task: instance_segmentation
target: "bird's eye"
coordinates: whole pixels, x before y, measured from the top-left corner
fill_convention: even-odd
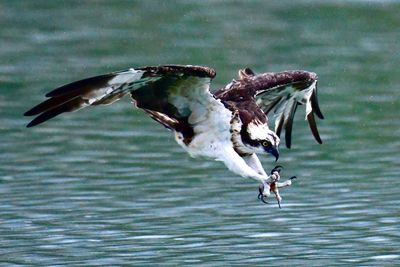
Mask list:
[[[262,144],[264,147],[270,146],[270,143],[266,141],[263,141]]]

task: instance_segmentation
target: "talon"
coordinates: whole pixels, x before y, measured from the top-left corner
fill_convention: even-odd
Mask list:
[[[268,204],[270,203],[266,201],[264,196],[263,195],[260,199],[264,204]]]
[[[262,201],[263,203],[268,204],[269,204],[266,200],[267,196],[266,196],[262,193],[264,193],[264,188],[265,188],[263,184],[262,183],[259,187],[259,190],[258,199]]]
[[[278,198],[277,201],[279,209],[281,209],[281,202]]]
[[[280,176],[279,172],[275,171],[271,174],[271,181],[272,179],[271,185],[274,183],[279,181],[281,177]]]
[[[258,195],[258,199],[262,201],[263,203],[268,204],[269,204],[265,199],[267,198],[262,194],[261,193]]]
[[[280,173],[280,172],[283,168],[283,166],[279,165],[275,166],[271,171],[271,175],[272,175],[274,171],[275,173],[275,171],[279,173]]]
[[[263,194],[262,193],[264,189],[264,185],[262,184],[261,184],[258,189],[259,190],[259,194]]]
[[[279,193],[279,188],[281,188],[286,187],[291,185],[293,179],[297,179],[296,175],[289,178],[289,179],[283,182],[278,182],[281,178],[280,173],[283,168],[281,165],[276,165],[271,171],[271,175],[269,178],[267,183],[264,183],[260,185],[258,199],[259,199],[264,203],[269,204],[266,200],[270,193],[274,193],[277,201],[277,203],[280,209],[282,208],[281,204],[282,200],[282,198]]]
[[[261,199],[263,195],[262,192],[263,194],[263,187],[262,184],[259,188],[258,200],[259,199]]]
[[[281,210],[281,204],[282,198],[279,193],[278,191],[273,192],[275,193],[276,199],[279,207]]]

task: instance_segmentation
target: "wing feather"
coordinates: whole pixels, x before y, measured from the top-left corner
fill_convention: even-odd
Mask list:
[[[307,116],[307,120],[309,124],[311,131],[314,137],[318,143],[322,144],[322,141],[319,135],[315,120],[314,114],[311,111]]]
[[[279,137],[281,133],[281,132],[285,119],[284,115],[282,112],[275,121],[275,132]]]
[[[128,94],[134,99],[138,106],[148,113],[153,118],[162,123],[160,120],[165,119],[165,123],[176,122],[175,118],[187,115],[182,113],[184,109],[190,109],[188,100],[180,110],[178,106],[183,104],[175,104],[171,95],[181,96],[187,100],[190,89],[197,91],[205,98],[212,98],[209,92],[209,85],[211,80],[215,75],[215,71],[210,68],[198,66],[168,65],[162,66],[152,66],[126,70],[93,77],[74,82],[57,88],[46,94],[48,99],[37,105],[23,114],[26,116],[38,116],[26,126],[31,127],[40,124],[64,112],[71,112],[89,106],[110,104],[118,100]]]
[[[65,112],[70,112],[81,108],[84,107],[82,100],[79,96],[77,96],[65,102],[60,105],[58,105],[53,108],[47,110],[43,112],[29,123],[26,127],[32,127],[37,125],[57,116],[58,115]]]
[[[287,71],[279,73],[268,73],[259,75],[255,77],[255,94],[257,99],[257,103],[261,106],[265,114],[273,113],[275,121],[275,132],[279,137],[283,128],[285,131],[285,138],[287,148],[291,148],[293,122],[294,116],[298,105],[306,104],[306,115],[312,134],[318,143],[322,143],[317,127],[314,115],[315,113],[319,119],[323,119],[324,117],[319,107],[317,96],[317,77],[315,73],[303,71]]]
[[[295,103],[290,106],[290,109],[291,107],[289,115],[286,121],[285,130],[285,141],[288,148],[292,147],[291,146],[291,140],[293,121],[294,115],[296,111],[298,104],[299,103]]]
[[[324,117],[320,109],[318,102],[317,94],[317,90],[316,89],[312,92],[310,100],[312,107],[313,111],[320,119],[324,119]]]
[[[90,91],[94,88],[102,88],[108,85],[107,83],[114,77],[117,75],[120,75],[125,72],[121,72],[121,74],[116,73],[112,73],[93,77],[88,78],[73,82],[69,84],[64,85],[55,89],[51,91],[46,94],[46,97],[55,97],[67,94],[75,95],[80,94],[84,94],[86,91],[86,93]]]
[[[74,98],[67,94],[66,95],[62,95],[54,97],[49,98],[41,103],[32,108],[23,114],[26,116],[32,116],[37,115],[55,107],[57,107]]]

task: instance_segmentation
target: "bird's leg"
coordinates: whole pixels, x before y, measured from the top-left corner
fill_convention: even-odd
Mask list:
[[[263,182],[260,186],[259,189],[259,193],[258,198],[264,203],[268,203],[266,200],[270,194],[270,192],[274,193],[277,201],[278,203],[279,208],[281,208],[281,204],[282,198],[279,193],[279,188],[290,186],[292,182],[292,178],[293,179],[297,178],[294,176],[288,179],[287,181],[283,182],[279,182],[280,178],[280,171],[282,170],[282,166],[276,166],[273,170],[272,168],[271,174],[269,177],[268,181]]]
[[[280,179],[280,176],[281,166],[276,166],[271,172],[271,176],[275,178],[273,182],[271,183],[270,187],[270,191],[274,193],[278,204],[279,208],[281,208],[281,203],[282,197],[280,196],[278,188],[279,188],[278,184]]]
[[[278,188],[286,187],[291,185],[292,184],[292,180],[298,178],[295,176],[293,176],[287,180],[283,182],[278,182],[276,183]]]

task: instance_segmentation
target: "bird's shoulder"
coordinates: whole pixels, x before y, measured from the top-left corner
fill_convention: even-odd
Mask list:
[[[255,96],[251,89],[252,83],[251,79],[244,78],[237,80],[233,80],[223,88],[215,92],[214,96],[218,99],[224,104],[226,108],[233,112],[237,112],[242,123],[245,126],[254,121],[258,121],[262,123],[267,123],[267,118],[261,107],[257,104]]]

